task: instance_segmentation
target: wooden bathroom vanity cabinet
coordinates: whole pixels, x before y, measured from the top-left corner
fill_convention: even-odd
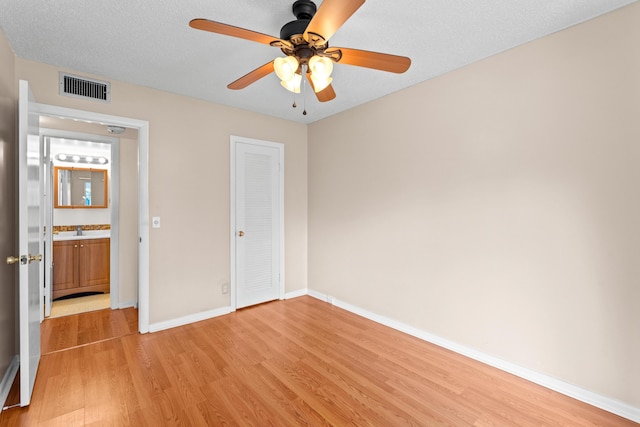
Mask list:
[[[92,292],[103,292],[108,293],[110,289],[110,238],[95,238],[93,239],[53,241],[53,299],[77,293]]]

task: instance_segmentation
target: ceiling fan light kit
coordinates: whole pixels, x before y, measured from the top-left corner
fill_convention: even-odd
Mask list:
[[[300,91],[301,73],[298,72],[300,64],[296,57],[291,56],[275,58],[274,63],[274,70],[276,74],[281,80],[281,85],[287,89],[295,93],[299,93]]]
[[[280,38],[205,19],[193,19],[189,24],[192,28],[249,40],[279,48],[287,56],[277,58],[252,71],[228,85],[228,89],[239,90],[274,72],[281,81],[283,88],[298,94],[302,83],[302,75],[306,76],[319,101],[326,102],[334,99],[336,95],[331,84],[333,80],[331,76],[334,63],[338,63],[403,74],[410,66],[411,60],[407,57],[347,48],[329,48],[328,41],[343,24],[364,4],[365,0],[324,0],[319,8],[310,0],[298,0],[293,3],[292,10],[297,19],[286,24],[281,28]]]

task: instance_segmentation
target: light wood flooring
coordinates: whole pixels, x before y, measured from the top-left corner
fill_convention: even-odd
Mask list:
[[[49,318],[54,318],[98,310],[110,308],[110,293],[104,294],[90,295],[53,301]]]
[[[372,322],[310,297],[303,297],[246,308],[225,316],[152,334],[107,334],[111,321],[106,311],[83,314],[102,313],[106,318],[68,320],[78,337],[52,338],[43,333],[43,348],[52,351],[42,357],[31,405],[27,408],[10,409],[0,414],[0,426],[159,426],[170,425],[193,426],[441,426],[638,426],[632,422],[420,340]],[[62,350],[69,344],[84,344],[95,328],[103,338],[99,342]]]

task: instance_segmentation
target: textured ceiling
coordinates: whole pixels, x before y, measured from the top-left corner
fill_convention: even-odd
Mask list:
[[[282,54],[277,48],[193,29],[187,25],[192,18],[204,18],[277,36],[283,24],[295,19],[291,11],[292,0],[58,0],[45,2],[38,0],[0,0],[0,25],[18,57],[101,76],[109,80],[119,80],[304,123],[310,123],[405,88],[494,54],[563,29],[634,2],[630,0],[416,0],[395,1],[369,0],[346,22],[330,40],[330,45],[402,55],[412,58],[411,69],[400,75],[340,64],[334,66],[333,85],[338,98],[320,104],[311,92],[306,95],[306,116],[302,115],[303,97],[298,94],[296,110],[292,108],[293,94],[283,89],[275,75],[270,75],[239,91],[228,90],[226,85],[250,71]]]

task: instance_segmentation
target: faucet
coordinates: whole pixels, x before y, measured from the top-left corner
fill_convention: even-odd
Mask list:
[[[77,235],[80,236],[82,235],[82,226],[80,225],[78,225],[76,231],[77,231]]]

